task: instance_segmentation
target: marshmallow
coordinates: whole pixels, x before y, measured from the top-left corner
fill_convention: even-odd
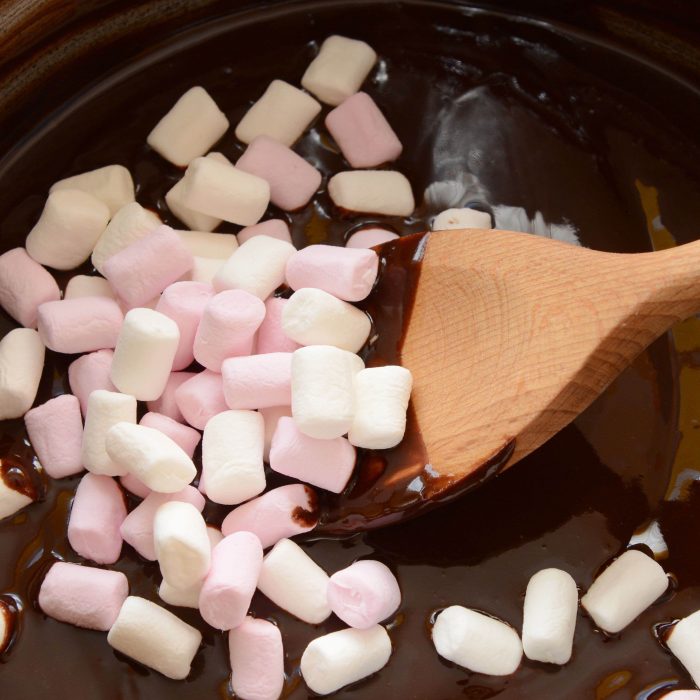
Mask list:
[[[258,582],[258,589],[278,606],[305,622],[312,624],[319,624],[329,617],[331,610],[327,600],[328,576],[296,543],[288,539],[281,539],[264,558]]]
[[[452,208],[443,211],[434,218],[431,228],[432,231],[463,229],[467,228],[484,229],[493,229],[491,217],[489,213],[470,208]]]
[[[188,207],[184,203],[185,187],[185,181],[183,177],[165,195],[166,204],[174,215],[187,226],[194,231],[207,232],[211,232],[222,223],[222,219],[196,211]],[[205,157],[217,160],[220,154],[210,153]],[[193,252],[194,256],[198,254]]]
[[[303,288],[317,288],[345,301],[356,302],[365,299],[372,290],[378,274],[379,258],[373,250],[345,248],[327,245],[311,245],[297,252],[289,258],[286,268],[286,282],[294,291]]]
[[[208,369],[217,372],[221,372],[222,364],[227,357],[248,355],[252,352],[255,334],[265,316],[265,306],[261,300],[246,291],[235,289],[222,291],[208,300],[204,307],[199,325],[194,337],[193,352],[195,360]]]
[[[130,173],[124,166],[115,164],[103,167],[63,179],[54,183],[50,189],[50,193],[60,190],[79,190],[87,193],[101,201],[107,206],[111,217],[122,207],[134,201],[135,197],[134,183]]]
[[[700,685],[700,610],[682,619],[674,625],[666,641],[668,648],[687,670],[696,685]]]
[[[161,414],[181,423],[186,421],[177,405],[176,396],[177,389],[185,382],[198,375],[194,372],[172,372],[169,376],[164,389],[161,395],[157,400],[147,402],[148,411]]]
[[[122,487],[131,493],[131,494],[143,499],[153,492],[142,482],[132,474],[127,474],[118,478]]]
[[[61,270],[68,270],[76,268],[88,259],[96,243],[105,230],[110,218],[110,212],[108,206],[92,195],[77,189],[59,189],[49,195],[39,220],[27,236],[26,247],[28,254],[39,263]]]
[[[279,406],[260,409],[260,413],[263,415],[265,427],[265,440],[263,456],[265,462],[269,462],[269,454],[273,437],[277,427],[280,418],[284,416],[292,416],[291,406]]]
[[[59,353],[72,354],[88,352],[115,347],[123,319],[123,314],[119,305],[115,300],[102,297],[88,297],[46,302],[38,308],[38,331],[47,348]]]
[[[100,569],[59,561],[53,564],[43,581],[38,596],[38,603],[43,612],[54,619],[81,627],[101,631],[107,631],[112,627],[129,592],[127,577],[122,572]]]
[[[163,116],[147,137],[147,144],[166,159],[175,165],[185,167],[195,158],[203,155],[223,136],[229,125],[227,118],[204,88],[197,86],[185,92],[168,112]]]
[[[223,389],[223,381],[221,375],[215,372],[205,370],[182,383],[175,392],[176,403],[186,422],[196,429],[203,430],[211,418],[227,410]]]
[[[16,486],[14,476],[10,479],[0,477],[0,521],[13,515],[34,501],[35,495],[33,487],[29,487],[28,478],[23,472],[22,477],[23,484]]]
[[[343,436],[332,439],[317,439],[304,434],[298,428],[293,418],[280,417],[272,442],[269,457],[270,467],[277,472],[338,494],[344,489],[352,475],[356,458],[355,449]]]
[[[256,353],[260,354],[275,353],[289,353],[299,348],[299,344],[289,338],[282,329],[282,313],[289,300],[279,297],[271,297],[265,302],[266,312],[265,317],[258,330],[256,341]]]
[[[322,290],[309,287],[300,289],[291,296],[282,313],[282,329],[287,336],[302,345],[332,345],[354,353],[359,351],[368,339],[371,329],[371,320],[364,311]]]
[[[367,629],[345,629],[316,638],[309,643],[301,657],[300,670],[306,684],[312,692],[322,695],[330,694],[349,684],[367,677],[383,668],[388,662],[392,652],[391,641],[387,632],[382,626],[376,625]]]
[[[266,136],[290,148],[300,137],[321,111],[321,105],[307,93],[281,80],[273,80],[259,100],[251,107],[238,124],[235,131],[236,138],[249,145],[256,137]]]
[[[364,368],[364,363],[356,354],[334,347],[318,345],[301,348],[293,353],[292,362],[292,411],[295,422],[300,431],[312,438],[323,439],[334,439],[347,433],[352,424],[354,415],[354,376]]]
[[[355,414],[348,435],[350,442],[355,446],[370,449],[388,449],[397,445],[403,438],[406,427],[406,414],[412,387],[412,375],[408,369],[398,366],[385,366],[363,369],[354,376],[354,390]]]
[[[529,580],[524,603],[524,615],[522,633],[522,644],[525,655],[531,660],[562,665],[567,663],[571,659],[574,634],[578,609],[578,592],[575,581],[568,573],[554,568],[540,570]]]
[[[251,532],[257,536],[263,548],[272,546],[282,539],[313,530],[318,522],[319,516],[318,498],[314,490],[301,484],[292,484],[277,488],[239,506],[229,513],[222,523],[222,531],[225,536],[238,532]]]
[[[439,614],[432,629],[432,639],[438,654],[445,659],[476,673],[498,676],[510,675],[515,672],[520,664],[522,656],[522,645],[516,631],[506,623],[479,612],[456,605],[447,608]]]
[[[627,550],[599,575],[581,600],[581,604],[600,629],[612,634],[619,632],[627,626],[662,595],[668,589],[668,578],[662,567],[653,559],[637,550]]]
[[[146,426],[123,422],[115,425],[107,432],[105,443],[108,455],[128,472],[132,473],[150,489],[162,493],[175,493],[181,490],[195,478],[197,472],[191,459],[177,443],[160,431]]]
[[[660,700],[700,700],[700,691],[696,690],[676,690],[662,696]]]
[[[235,696],[244,700],[278,700],[284,688],[284,655],[281,633],[278,627],[268,620],[246,617],[242,624],[229,632],[229,640],[230,662],[232,671],[231,684]]]
[[[372,98],[364,92],[359,92],[346,100],[328,114],[325,123],[331,135],[339,147],[344,157],[353,168],[371,168],[397,159],[402,151],[402,144],[384,116]]]
[[[144,415],[139,422],[140,425],[158,430],[167,436],[181,448],[186,453],[188,457],[192,458],[195,450],[201,438],[200,433],[196,430],[161,414],[150,412]]]
[[[415,204],[410,183],[402,173],[385,170],[358,170],[341,172],[332,177],[328,184],[328,193],[336,206],[347,211],[379,214],[389,216],[408,217],[414,212]]]
[[[239,245],[241,245],[251,238],[257,236],[263,235],[283,241],[291,244],[292,240],[288,224],[283,219],[270,219],[254,225],[243,228],[237,235]]]
[[[28,436],[33,449],[43,468],[50,477],[58,479],[81,472],[83,468],[81,457],[83,429],[79,400],[74,395],[66,394],[52,399],[26,413],[24,418]]]
[[[228,258],[237,248],[239,243],[235,234],[219,233],[213,233],[204,231],[188,230],[178,230],[176,232],[184,244],[193,256],[223,260]]]
[[[116,297],[108,281],[102,277],[86,275],[76,275],[69,280],[64,293],[64,299],[75,299],[89,297],[103,297],[111,299],[115,299]]]
[[[302,78],[301,85],[329,105],[336,106],[358,91],[377,60],[377,54],[367,43],[333,34],[324,41],[318,54],[308,67]]]
[[[207,497],[216,503],[227,505],[236,505],[261,493],[265,488],[265,476],[263,462],[264,428],[262,415],[254,411],[236,410],[229,410],[218,414],[209,420],[204,429],[202,445],[202,477]]]
[[[99,388],[108,391],[116,390],[110,379],[113,351],[105,349],[84,355],[73,361],[68,368],[68,374],[70,390],[79,399],[82,415],[87,414],[88,399],[91,393]]]
[[[374,227],[370,227],[361,229],[352,234],[347,240],[346,245],[347,248],[371,248],[399,238],[398,234],[385,229]]]
[[[118,210],[113,216],[111,220],[95,245],[91,259],[93,265],[100,273],[104,275],[104,264],[107,259],[152,232],[162,224],[158,215],[135,202],[130,202]]]
[[[31,407],[36,397],[43,369],[45,349],[39,334],[34,329],[18,328],[10,331],[0,341],[0,420],[22,417]]]
[[[189,674],[192,661],[202,641],[202,635],[198,630],[184,622],[168,611],[152,602],[140,597],[130,596],[126,600],[121,609],[118,617],[108,634],[107,641],[116,650],[174,680],[182,680]]]
[[[127,513],[123,495],[116,481],[109,477],[88,473],[81,480],[77,488],[71,509],[67,531],[68,540],[73,550],[86,559],[90,559],[100,564],[114,564],[119,558],[122,546],[122,537],[119,531],[126,517]]]
[[[291,404],[291,364],[292,352],[278,353],[260,354],[244,357],[233,357],[225,360],[221,366],[225,399],[230,409],[255,409]]]
[[[133,547],[139,555],[150,561],[156,561],[156,554],[153,531],[156,512],[163,504],[174,501],[184,502],[193,505],[200,513],[204,508],[205,500],[201,493],[194,487],[189,485],[177,493],[167,494],[152,492],[146,496],[142,502],[128,514],[120,529],[123,540]]]
[[[115,349],[110,374],[112,382],[122,393],[130,393],[139,400],[150,401],[158,399],[163,392],[170,376],[174,358],[178,348],[180,337],[178,326],[174,321],[163,314],[153,310],[144,308],[136,308],[126,314]]]
[[[387,566],[376,560],[360,560],[330,576],[328,591],[328,600],[332,610],[342,621],[354,628],[367,629],[388,618],[395,613],[401,602],[401,592],[396,578]]]
[[[194,256],[192,269],[189,275],[190,281],[207,284],[211,286],[215,277],[225,262],[224,258],[219,259],[215,258],[207,258],[198,256]]]
[[[15,248],[0,255],[0,306],[14,319],[23,326],[27,328],[37,328],[37,307],[46,302],[60,300],[60,290],[52,275],[28,255],[24,248]]]

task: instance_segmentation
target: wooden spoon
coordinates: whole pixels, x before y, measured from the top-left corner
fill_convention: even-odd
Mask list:
[[[577,417],[647,346],[675,323],[700,311],[700,241],[659,252],[635,254],[604,253],[523,233],[468,229],[410,235],[382,246],[384,271],[367,307],[374,315],[380,340],[385,329],[384,351],[369,359],[369,364],[401,363],[413,372],[414,384],[406,439],[392,451],[361,454],[358,481],[329,506],[323,527],[329,531],[346,531],[381,526],[449,499],[521,460]],[[401,326],[403,335],[391,330],[392,321]]]

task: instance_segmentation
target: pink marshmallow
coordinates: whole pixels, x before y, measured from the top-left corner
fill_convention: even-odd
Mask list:
[[[256,236],[263,235],[280,240],[291,243],[292,241],[289,227],[285,221],[280,219],[270,219],[244,228],[236,235],[240,246],[248,240]]]
[[[48,348],[54,351],[67,354],[82,353],[114,348],[123,322],[123,313],[118,303],[114,300],[103,297],[87,297],[47,302],[38,308],[38,329],[41,339]]]
[[[119,478],[121,486],[132,494],[143,499],[151,493],[152,491],[135,476],[129,473]]]
[[[228,536],[235,532],[247,531],[257,535],[263,548],[272,546],[282,539],[310,531],[317,525],[319,516],[318,498],[316,492],[310,487],[300,484],[291,484],[274,489],[237,507],[227,515],[222,524],[223,535]]]
[[[122,546],[121,526],[125,520],[127,513],[123,495],[116,481],[110,477],[88,473],[81,480],[76,491],[70,514],[67,532],[68,539],[72,548],[81,556],[101,564],[112,564],[119,559]]]
[[[295,290],[303,288],[318,288],[346,301],[354,302],[364,300],[369,294],[377,278],[379,259],[374,250],[349,248],[325,245],[311,245],[293,254],[287,262],[286,277],[288,285]]]
[[[37,328],[37,311],[39,306],[46,302],[60,300],[60,290],[54,278],[45,268],[30,257],[24,248],[15,248],[0,255],[0,304],[7,313],[25,328]]]
[[[286,406],[279,406],[259,409],[259,412],[263,415],[264,423],[264,448],[263,455],[264,461],[269,463],[269,455],[272,439],[276,430],[279,419],[284,416],[288,417],[292,417],[292,410],[290,405]]]
[[[326,126],[348,162],[354,168],[372,168],[397,159],[402,151],[402,144],[377,105],[370,96],[363,92],[359,92],[350,97],[328,114],[325,121]]]
[[[212,627],[222,630],[229,630],[239,626],[245,619],[255,590],[262,565],[263,553],[261,543],[255,535],[249,532],[237,532],[223,539],[212,551],[210,568],[202,586],[199,598],[199,608],[202,618]]]
[[[281,353],[260,354],[244,357],[227,358],[222,365],[222,373],[224,394],[227,405],[232,409],[255,409],[291,404],[291,366],[292,352]]]
[[[399,238],[398,234],[386,229],[375,227],[371,227],[358,230],[347,239],[346,244],[346,248],[371,248],[395,239]]]
[[[286,335],[283,330],[281,322],[283,309],[289,300],[279,297],[271,297],[265,302],[266,310],[266,315],[258,331],[256,341],[256,353],[263,354],[281,352],[293,352],[301,346]]]
[[[298,429],[293,418],[280,417],[272,441],[269,458],[270,467],[277,472],[335,493],[340,493],[346,486],[353,472],[356,456],[354,447],[343,437],[332,439],[318,439],[307,436]]]
[[[139,422],[140,425],[156,429],[168,436],[191,458],[201,438],[200,432],[188,426],[178,422],[164,415],[152,412],[149,412],[144,415]]]
[[[130,307],[138,307],[142,306],[158,295],[167,287],[178,280],[193,267],[194,261],[192,254],[175,231],[167,226],[160,226],[151,233],[133,243],[107,259],[104,264],[104,274],[119,297]]]
[[[254,700],[278,700],[284,688],[284,655],[281,633],[278,627],[267,620],[247,617],[242,624],[229,632],[229,642],[230,662],[232,671],[231,684],[236,697]]]
[[[146,402],[149,411],[161,414],[183,424],[185,420],[177,404],[176,396],[178,388],[184,383],[199,374],[195,372],[172,372],[169,377],[164,390],[158,400]]]
[[[243,290],[227,290],[215,295],[206,305],[194,341],[194,356],[199,363],[211,371],[220,372],[223,360],[229,357],[251,354],[255,335],[265,316],[265,305],[259,298]]]
[[[156,512],[160,506],[167,502],[178,501],[189,503],[196,507],[201,513],[204,509],[205,499],[197,489],[189,485],[179,492],[168,494],[152,492],[126,517],[121,526],[121,535],[125,541],[133,547],[139,555],[148,560],[155,561],[156,556],[153,533],[154,521]]]
[[[700,700],[700,690],[675,690],[671,692],[664,695],[660,700]]]
[[[58,479],[81,472],[83,468],[81,455],[83,426],[79,399],[74,395],[66,394],[52,399],[26,413],[24,419],[30,442],[43,468],[50,477]]]
[[[163,292],[157,304],[155,309],[175,321],[180,331],[180,340],[172,367],[174,371],[183,369],[190,365],[194,359],[193,348],[194,340],[205,306],[214,294],[213,287],[209,284],[190,281],[181,281],[170,285]]]
[[[38,604],[45,614],[57,620],[84,628],[107,632],[114,623],[124,602],[128,596],[129,588],[126,576],[121,572],[102,569],[59,561],[52,566],[43,581],[38,596]]]
[[[86,414],[89,395],[94,391],[100,389],[111,391],[117,391],[110,379],[113,356],[113,351],[105,349],[90,353],[75,360],[69,365],[68,372],[69,383],[71,391],[79,399],[82,415]]]
[[[270,186],[270,196],[272,203],[284,210],[293,211],[304,207],[318,189],[322,180],[322,174],[302,157],[286,146],[266,136],[259,136],[252,141],[236,164],[237,168],[266,180]]]
[[[210,418],[228,409],[224,396],[222,376],[218,373],[205,370],[180,385],[175,394],[177,405],[187,423],[198,430],[203,430]]]
[[[390,617],[398,608],[401,602],[401,592],[396,578],[387,566],[376,560],[360,560],[330,576],[328,591],[328,602],[335,614],[349,626],[360,629],[367,629]]]

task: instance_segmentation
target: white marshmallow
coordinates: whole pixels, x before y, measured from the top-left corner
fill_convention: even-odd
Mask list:
[[[108,206],[92,195],[77,189],[60,189],[50,194],[38,221],[27,236],[26,247],[28,254],[39,263],[61,270],[68,270],[76,268],[88,259],[96,243],[105,230],[109,221],[110,215]]]
[[[145,308],[137,308],[129,311],[126,315],[115,347],[110,376],[112,383],[122,392],[131,394],[141,401],[155,401],[161,396],[168,381],[178,347],[180,336],[178,325],[171,319],[160,312]]]
[[[348,628],[319,637],[311,641],[301,657],[300,670],[306,684],[312,692],[322,695],[330,694],[349,684],[367,677],[383,668],[389,661],[392,651],[391,641],[386,629],[379,624],[364,630]]]
[[[278,606],[305,622],[318,625],[330,616],[331,610],[327,597],[329,578],[325,571],[312,560],[299,545],[288,539],[281,539],[264,558],[258,582],[258,589]]]
[[[63,179],[55,183],[50,189],[50,193],[60,190],[71,189],[80,190],[92,195],[107,205],[112,217],[119,209],[135,199],[135,192],[133,180],[129,171],[124,166],[115,164],[106,166]]]
[[[691,676],[696,685],[700,687],[700,610],[682,619],[674,625],[666,641],[668,648],[682,664]]]
[[[492,229],[491,214],[470,208],[451,208],[442,212],[435,217],[432,223],[431,230],[435,231],[463,229],[471,228],[478,229]]]
[[[213,285],[217,292],[229,289],[242,289],[264,300],[272,294],[284,281],[287,260],[297,251],[292,244],[264,235],[260,235],[249,239],[238,248],[224,264],[214,279]]]
[[[202,478],[207,497],[216,503],[227,505],[236,505],[263,492],[266,484],[263,461],[264,435],[264,417],[258,412],[246,410],[229,410],[218,414],[209,420],[204,429],[202,444]]]
[[[227,118],[204,88],[195,86],[184,93],[170,110],[156,125],[147,137],[147,143],[165,159],[178,166],[185,167],[195,158],[204,155],[225,133],[229,125]]]
[[[370,449],[388,449],[397,445],[403,439],[406,427],[406,414],[412,387],[412,375],[408,369],[398,366],[385,366],[364,369],[354,376],[354,386],[355,415],[347,437],[354,446]]]
[[[108,633],[107,641],[116,650],[172,679],[179,680],[186,678],[190,671],[192,661],[201,643],[202,637],[200,632],[168,611],[152,602],[140,597],[130,596],[125,601],[114,624]]]
[[[0,476],[0,521],[13,515],[26,506],[33,502],[33,498],[28,495],[13,488]],[[0,619],[0,654],[2,650],[2,619]],[[2,613],[2,601],[0,601],[0,613]]]
[[[635,532],[629,540],[628,547],[641,544],[645,545],[651,550],[656,560],[662,560],[668,557],[669,550],[658,520],[652,520],[643,527]]]
[[[395,171],[358,170],[341,172],[332,177],[328,184],[328,192],[335,205],[342,209],[350,211],[404,217],[410,216],[414,210],[415,204],[410,183],[403,174]]]
[[[355,375],[364,368],[364,363],[356,354],[334,347],[320,345],[301,348],[292,353],[292,414],[300,431],[309,436],[320,439],[333,439],[346,434],[352,425],[354,414],[354,394],[353,385]]]
[[[451,606],[442,611],[437,618],[432,631],[432,639],[438,654],[448,660],[474,672],[498,676],[510,675],[516,671],[522,658],[522,645],[517,633],[513,628],[503,622],[476,611],[459,606]]]
[[[612,563],[594,582],[581,600],[581,604],[591,616],[598,627],[613,635],[626,627],[667,590],[668,578],[662,567],[653,559],[637,550],[628,550]]]
[[[96,297],[103,297],[112,299],[116,298],[108,281],[103,277],[87,275],[76,275],[70,279],[65,289],[64,295],[63,299],[70,299]]]
[[[213,233],[204,231],[186,230],[177,230],[176,232],[193,256],[205,258],[224,260],[230,257],[238,247],[238,242],[235,234],[219,233]]]
[[[221,259],[193,256],[193,266],[189,276],[191,281],[212,284],[214,279],[225,263],[226,259]]]
[[[0,341],[0,420],[22,417],[31,407],[36,397],[44,365],[45,348],[36,329],[16,328],[7,333]]]
[[[261,409],[260,412],[264,417],[264,451],[263,456],[265,462],[269,462],[269,454],[273,436],[280,418],[284,416],[291,417],[292,413],[290,406],[279,406]]]
[[[114,462],[120,465],[123,470],[132,474],[153,491],[161,493],[175,493],[181,490],[195,478],[197,472],[192,460],[177,443],[159,430],[127,422],[120,422],[110,428],[106,435],[105,445],[107,453]]]
[[[567,663],[571,658],[578,607],[578,591],[575,581],[568,573],[558,569],[551,568],[540,571],[529,580],[524,603],[524,616],[522,634],[522,644],[525,655],[531,660],[562,665]]]

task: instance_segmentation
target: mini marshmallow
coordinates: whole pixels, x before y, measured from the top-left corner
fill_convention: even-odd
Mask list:
[[[668,587],[668,578],[662,567],[653,559],[637,550],[627,550],[599,575],[581,600],[581,604],[593,619],[597,626],[609,633],[614,634],[625,628],[664,593]]]
[[[432,223],[431,230],[435,231],[446,230],[452,230],[469,228],[482,229],[493,229],[491,214],[470,208],[452,208],[442,212],[435,217]]]
[[[412,387],[412,375],[408,369],[398,366],[385,366],[363,369],[354,376],[354,390],[355,414],[347,437],[354,446],[370,449],[388,449],[397,445],[404,437],[406,426],[406,414]]]
[[[700,684],[700,610],[682,619],[674,625],[666,641],[668,648],[687,670],[696,685]]]
[[[218,373],[206,370],[182,383],[175,391],[176,403],[186,422],[196,429],[203,430],[207,424],[212,418],[228,409],[224,396],[222,376]]]
[[[353,234],[347,239],[346,248],[371,248],[399,238],[398,234],[386,229],[374,227],[360,229]]]
[[[128,596],[129,588],[126,576],[121,572],[101,569],[59,561],[53,564],[43,581],[38,596],[38,603],[43,612],[54,619],[84,628],[107,632],[112,627],[124,602]]]
[[[264,558],[258,582],[258,589],[275,604],[301,620],[310,624],[319,624],[330,616],[331,610],[327,600],[327,592],[329,579],[325,571],[312,560],[299,545],[288,539],[281,539]]]
[[[50,193],[60,190],[80,190],[93,196],[107,205],[111,217],[122,207],[134,201],[135,197],[134,183],[130,173],[124,166],[115,164],[106,166],[63,179],[54,183],[50,189]]]
[[[74,354],[114,348],[116,344],[124,317],[121,308],[115,300],[102,297],[88,297],[46,302],[38,308],[38,331],[47,348],[59,353]]]
[[[193,256],[225,260],[237,249],[239,243],[235,234],[219,233],[213,233],[204,231],[188,230],[178,230],[176,232],[184,244]]]
[[[132,494],[142,499],[143,499],[153,492],[142,482],[132,474],[127,474],[118,478],[121,486]]]
[[[522,644],[525,655],[531,660],[562,665],[567,663],[571,659],[574,634],[578,609],[578,590],[575,582],[569,574],[557,569],[551,568],[540,571],[529,580],[524,603],[524,614],[522,634]]]
[[[34,501],[33,493],[21,491],[15,488],[0,477],[0,521],[14,515],[22,509]],[[0,643],[0,650],[2,646]]]
[[[194,256],[192,269],[189,275],[190,281],[212,285],[214,279],[226,261],[226,259],[208,258],[198,256]]]
[[[292,242],[289,226],[283,219],[270,219],[254,225],[243,228],[237,235],[238,242],[241,245],[251,238],[262,235],[277,239],[291,244]]]
[[[202,635],[198,630],[184,622],[168,611],[152,602],[140,597],[130,596],[126,600],[121,609],[118,617],[108,634],[107,641],[116,650],[174,680],[182,680],[189,674],[192,661],[202,641]]]
[[[158,430],[170,438],[174,442],[186,453],[188,457],[192,458],[195,450],[201,438],[200,433],[196,430],[161,414],[150,412],[144,415],[139,422],[140,425]]]
[[[660,700],[700,700],[700,691],[696,690],[676,690],[662,696]]]
[[[301,657],[300,670],[306,684],[313,693],[324,695],[332,693],[347,685],[367,677],[383,668],[388,662],[392,652],[391,641],[387,632],[382,626],[376,625],[367,629],[345,629],[316,638],[309,643]]]
[[[273,437],[277,427],[280,418],[284,416],[292,417],[291,406],[278,406],[276,407],[264,408],[259,411],[263,416],[265,425],[265,440],[263,456],[265,462],[269,462],[269,454]]]
[[[64,299],[75,299],[89,297],[103,297],[111,299],[115,299],[116,297],[108,281],[103,277],[87,275],[76,275],[69,280],[64,293]]]
[[[67,531],[68,540],[74,551],[83,557],[101,564],[114,564],[119,558],[122,546],[122,537],[119,531],[126,517],[127,513],[123,495],[116,481],[109,477],[88,473],[81,480],[77,488],[71,509]]]
[[[377,105],[369,95],[360,91],[346,100],[328,114],[325,123],[331,135],[339,147],[344,157],[353,168],[371,168],[397,159],[402,151],[402,144]]]
[[[16,328],[7,333],[0,341],[0,420],[22,417],[31,407],[36,397],[44,365],[45,348],[38,332],[32,329]]]
[[[281,80],[273,80],[258,101],[254,103],[238,124],[235,131],[236,138],[249,145],[256,137],[266,136],[290,148],[300,137],[321,111],[321,105],[307,93]]]
[[[222,523],[222,531],[225,536],[238,532],[251,532],[257,536],[263,548],[267,548],[286,538],[312,530],[318,522],[319,514],[318,498],[315,490],[301,484],[292,484],[273,489],[258,497],[239,506],[229,513]]]
[[[185,92],[174,105],[161,119],[147,137],[147,144],[166,159],[175,165],[185,167],[196,157],[204,155],[223,135],[230,126],[227,118],[204,88],[197,86]]]
[[[317,288],[345,301],[356,302],[365,299],[372,290],[378,274],[379,258],[373,250],[345,248],[327,245],[310,245],[291,256],[287,262],[286,271],[286,282],[294,291],[303,288]]]
[[[230,662],[232,671],[231,685],[236,697],[245,700],[278,700],[284,688],[284,654],[281,633],[278,627],[268,620],[246,617],[242,624],[229,632],[229,640]]]
[[[301,348],[293,353],[292,362],[292,411],[295,422],[300,431],[313,438],[330,440],[346,434],[352,424],[354,415],[354,376],[365,367],[363,361],[356,354],[331,346],[320,345]]]
[[[343,436],[332,439],[316,439],[301,432],[292,417],[280,417],[272,440],[269,458],[270,467],[277,472],[335,493],[339,493],[344,489],[352,475],[356,459],[355,449]]]
[[[227,357],[248,355],[252,352],[255,334],[264,318],[265,306],[261,300],[246,291],[236,289],[223,291],[209,299],[204,307],[199,325],[194,338],[193,353],[196,360],[207,369],[217,372],[221,372],[222,363]]]
[[[379,214],[389,216],[408,217],[414,212],[415,204],[410,183],[402,173],[385,170],[358,170],[341,172],[332,177],[328,184],[329,195],[336,206],[347,211]]]
[[[110,218],[110,212],[108,206],[92,195],[80,190],[72,189],[59,189],[49,195],[39,220],[27,236],[26,247],[28,254],[39,263],[61,270],[68,270],[76,268],[88,259],[96,243],[105,230]]]
[[[104,349],[84,355],[73,361],[68,368],[68,374],[70,390],[79,399],[82,415],[87,413],[88,398],[93,391],[100,389],[108,391],[116,391],[110,379],[113,350]]]
[[[279,297],[271,297],[265,302],[266,312],[265,317],[257,332],[256,345],[256,353],[260,354],[275,353],[290,353],[297,349],[301,346],[286,335],[282,328],[282,313],[289,300]]]
[[[455,605],[447,608],[439,614],[432,629],[432,639],[438,654],[445,659],[476,673],[498,676],[510,675],[515,672],[520,664],[523,652],[521,642],[516,631],[506,623],[474,610]]]
[[[195,478],[197,472],[191,459],[179,445],[161,431],[141,425],[125,422],[115,424],[107,433],[105,443],[108,455],[128,472],[132,473],[149,488],[154,491],[164,493],[175,493],[181,490]]]
[[[172,372],[169,376],[164,389],[161,395],[157,400],[147,402],[148,411],[164,415],[183,424],[185,420],[177,404],[176,397],[177,389],[185,382],[198,375],[194,372]]]
[[[291,404],[291,364],[292,352],[263,354],[243,357],[232,357],[224,361],[221,367],[225,397],[228,407],[234,409],[254,409]]]
[[[264,426],[262,415],[254,411],[236,410],[229,410],[218,414],[209,420],[204,429],[202,445],[202,477],[207,497],[216,503],[227,505],[235,505],[260,494],[265,488],[265,476],[263,462]]]
[[[60,290],[52,275],[28,255],[24,248],[15,248],[0,255],[0,306],[14,319],[23,326],[27,328],[37,328],[37,307],[46,302],[60,300]]]
[[[78,473],[83,470],[81,457],[83,430],[82,420],[79,400],[74,395],[66,394],[52,399],[26,413],[24,419],[30,443],[43,468],[50,477],[58,479]]]
[[[110,374],[111,380],[121,392],[131,394],[141,401],[152,401],[158,399],[163,392],[170,376],[174,358],[178,348],[180,337],[178,326],[174,321],[163,314],[153,310],[144,308],[136,308],[126,314],[115,349]]]
[[[142,502],[128,514],[120,529],[123,540],[133,547],[139,555],[150,561],[156,561],[156,555],[153,532],[155,515],[158,510],[163,504],[174,501],[178,501],[191,504],[201,513],[204,508],[205,500],[201,493],[194,487],[189,485],[177,493],[167,494],[152,492],[146,496]]]

